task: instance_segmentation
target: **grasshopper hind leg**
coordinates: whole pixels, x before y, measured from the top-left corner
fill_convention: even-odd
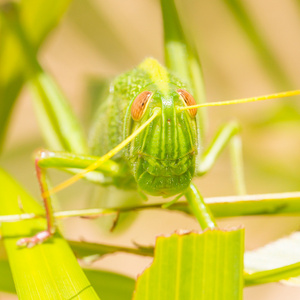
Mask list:
[[[44,192],[48,189],[48,186],[46,176],[46,170],[38,165],[40,161],[43,157],[46,152],[42,150],[38,152],[38,153],[35,159],[35,164],[36,172],[40,187],[42,195],[44,205],[46,213],[47,226],[46,230],[39,232],[35,235],[31,237],[21,238],[17,243],[18,246],[26,246],[29,248],[35,246],[35,245],[43,242],[49,238],[54,234],[56,230],[55,225],[52,205],[50,196],[44,196]]]
[[[49,192],[46,173],[47,168],[58,168],[73,174],[77,174],[97,161],[100,157],[88,155],[82,155],[66,152],[57,152],[41,149],[36,154],[35,164],[37,176],[40,187],[46,214],[47,226],[46,230],[38,233],[32,237],[24,238],[20,239],[17,244],[20,246],[34,247],[33,246],[46,240],[52,236],[56,230],[51,201],[51,197],[52,193]],[[123,181],[128,188],[132,188],[130,178],[126,170],[122,169],[118,163],[111,160],[108,160],[98,167],[94,172],[88,173],[81,177],[91,182],[105,186],[117,184],[119,185]]]

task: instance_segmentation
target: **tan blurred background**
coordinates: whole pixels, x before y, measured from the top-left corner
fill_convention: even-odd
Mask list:
[[[89,101],[88,90],[92,78],[111,78],[135,66],[146,57],[153,56],[163,63],[162,23],[158,0],[127,1],[75,0],[60,24],[49,36],[40,51],[40,60],[45,68],[53,75],[71,102],[78,116],[87,127]],[[299,119],[300,99],[295,98],[219,108],[208,109],[209,122],[207,141],[211,140],[218,127],[226,121],[234,119],[241,123],[244,149],[246,181],[249,193],[269,193],[295,191],[300,190],[300,123]],[[260,61],[254,47],[223,1],[205,1],[187,0],[178,2],[179,12],[190,35],[196,42],[203,67],[208,101],[233,99],[283,91],[285,87],[275,82],[270,73]],[[261,34],[275,56],[287,79],[290,89],[300,88],[300,35],[300,1],[249,0],[243,1]],[[129,246],[134,241],[144,245],[153,244],[157,235],[170,233],[179,228],[188,229],[199,229],[196,221],[181,214],[156,211],[148,211],[139,214],[134,224],[122,235],[103,233],[94,221],[73,219],[64,223],[65,237]],[[35,196],[40,197],[33,167],[32,154],[35,149],[44,145],[35,119],[29,91],[25,87],[13,115],[1,164],[17,178]],[[227,227],[243,224],[246,229],[246,249],[251,250],[299,228],[300,220],[297,216],[223,218],[218,224]],[[230,175],[229,152],[224,152],[211,172],[205,178],[195,179],[204,197],[233,195],[234,190]],[[121,254],[106,257],[96,263],[97,267],[117,271],[135,278],[150,263],[150,259]],[[255,299],[259,300],[300,299],[300,288],[286,287],[276,283],[245,289],[245,300]],[[81,183],[59,194],[63,209],[87,207],[91,184]],[[66,178],[58,172],[52,172],[53,182]],[[4,295],[0,299],[10,299],[10,296]],[[292,113],[280,113],[287,110]]]

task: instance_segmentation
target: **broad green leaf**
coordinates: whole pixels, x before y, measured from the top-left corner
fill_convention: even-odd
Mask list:
[[[244,230],[242,229],[228,231],[216,230],[208,230],[200,234],[194,232],[185,234],[174,234],[169,237],[158,237],[156,243],[154,260],[151,266],[138,278],[133,300],[185,299],[210,300],[233,300],[242,299],[243,275]]]
[[[245,255],[245,270],[251,274],[245,277],[247,286],[248,285],[258,284],[282,280],[281,282],[297,286],[300,286],[300,232],[295,232],[288,236],[275,241],[255,250],[246,252]]]
[[[19,299],[99,299],[96,293],[87,279],[67,243],[58,233],[50,240],[44,243],[31,248],[20,248],[15,243],[22,237],[30,236],[39,231],[44,230],[46,225],[44,220],[38,219],[33,220],[2,224],[2,231],[4,242],[16,288]],[[43,213],[42,208],[6,173],[0,169],[0,180],[1,184],[0,195],[0,214],[4,215],[11,214],[21,213],[18,203],[19,198],[26,212]]]
[[[14,104],[24,82],[25,78],[25,68],[23,55],[20,48],[16,45],[16,41],[14,40],[10,31],[0,19],[0,64],[1,68],[0,73],[0,149],[4,138],[7,123]],[[19,5],[21,18],[24,29],[36,51],[45,37],[49,32],[58,22],[68,6],[71,0],[55,0],[51,1],[39,0],[24,0]],[[2,5],[0,9],[4,9]]]
[[[134,290],[135,280],[131,278],[121,275],[110,272],[100,270],[84,269],[85,274],[91,283],[95,287],[95,291],[100,295],[102,300],[131,300],[132,296]],[[0,260],[0,272],[1,276],[0,285],[0,291],[5,292],[12,293],[16,293],[12,276],[8,261],[6,260]]]

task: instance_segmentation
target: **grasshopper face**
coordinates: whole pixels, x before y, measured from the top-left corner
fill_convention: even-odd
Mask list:
[[[179,112],[177,108],[196,104],[191,94],[187,92],[188,88],[183,82],[153,59],[149,57],[136,68],[117,77],[112,84],[110,96],[100,109],[91,137],[91,148],[94,155],[100,156],[104,155],[123,141],[147,121],[153,114],[154,110],[160,110],[160,113],[143,132],[138,135],[124,150],[115,155],[113,159],[119,163],[125,165],[130,174],[127,174],[119,180],[117,186],[127,189],[137,186],[147,194],[162,196],[170,196],[181,193],[188,187],[194,174],[195,166],[195,158],[197,154],[199,145],[197,139],[196,110],[188,110]]]
[[[151,123],[147,129],[143,132],[131,143],[129,151],[129,162],[135,178],[139,187],[148,194],[168,197],[183,192],[189,185],[194,175],[195,167],[195,158],[197,150],[197,140],[195,116],[187,111],[178,113],[177,108],[186,105],[182,95],[182,89],[173,83],[157,83],[146,87],[146,90],[140,93],[136,98],[132,105],[138,104],[131,110],[135,112],[133,116],[140,115],[136,111],[137,107],[141,110],[145,109],[140,120],[134,120],[132,126],[132,132],[152,115],[154,109],[161,109],[160,115]]]

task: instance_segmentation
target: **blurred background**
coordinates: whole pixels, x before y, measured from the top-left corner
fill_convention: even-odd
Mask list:
[[[203,68],[207,97],[207,101],[228,100],[279,92],[300,87],[300,36],[300,1],[295,0],[279,1],[264,0],[230,1],[188,1],[177,1],[179,14],[188,35],[196,44]],[[146,57],[154,57],[163,63],[163,34],[159,0],[128,1],[73,0],[58,26],[47,37],[39,50],[39,59],[43,66],[55,79],[71,103],[88,134],[90,115],[104,82],[140,63]],[[208,109],[207,142],[211,141],[217,129],[227,121],[234,119],[241,124],[247,188],[249,194],[300,191],[300,98],[294,97],[258,103]],[[29,192],[39,199],[39,193],[32,156],[35,149],[45,146],[37,124],[28,87],[24,86],[15,105],[9,125],[0,164],[25,186]],[[154,244],[156,235],[171,233],[177,229],[198,229],[197,221],[182,214],[157,211],[146,211],[138,214],[133,224],[122,234],[103,232],[96,221],[74,219],[63,222],[64,234],[67,238],[129,246],[134,242],[144,245]],[[296,216],[225,218],[218,221],[221,227],[244,225],[246,229],[246,250],[252,250],[300,228],[300,219]],[[195,181],[204,197],[234,195],[234,187],[231,178],[229,151],[225,151],[211,172]],[[106,256],[96,263],[97,267],[115,271],[135,277],[151,263],[151,259],[122,254]],[[300,289],[276,284],[245,288],[245,300],[255,299],[274,300],[286,298],[293,299],[300,297]],[[70,209],[90,207],[91,183],[81,182],[58,194],[61,209]],[[53,182],[57,183],[67,177],[56,170],[51,173]],[[0,299],[15,299],[11,295],[0,295]],[[244,11],[238,6],[243,5]]]

